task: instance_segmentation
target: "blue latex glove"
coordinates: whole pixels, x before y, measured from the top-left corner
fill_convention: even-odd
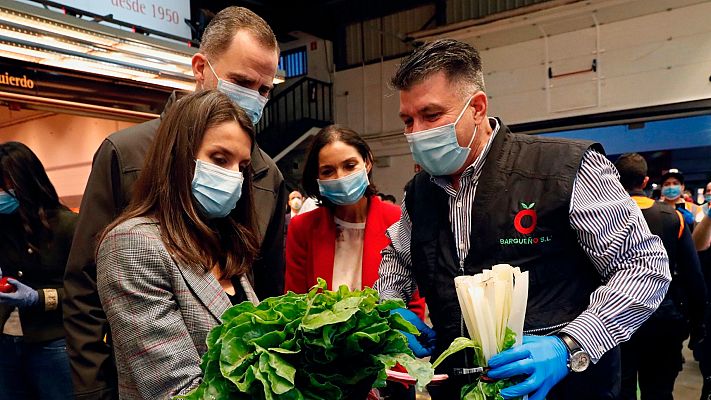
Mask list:
[[[501,379],[521,375],[528,375],[527,379],[516,385],[501,390],[501,394],[505,399],[533,393],[528,400],[543,400],[551,389],[567,375],[569,371],[567,366],[568,354],[568,348],[561,339],[555,336],[523,336],[523,344],[502,352],[492,357],[489,361],[490,369],[487,374],[490,378]]]
[[[411,323],[420,333],[419,337],[406,332],[401,332],[408,339],[408,346],[413,352],[416,357],[420,358],[430,356],[435,347],[436,339],[435,331],[425,324],[418,316],[408,309],[402,308],[391,310],[391,313],[396,313],[402,316],[407,321]]]
[[[12,293],[0,293],[0,304],[3,304],[19,308],[30,307],[38,303],[39,299],[38,292],[30,287],[12,278],[8,278],[8,282],[15,286],[18,289]]]
[[[684,219],[685,224],[690,227],[692,227],[695,222],[694,216],[690,211],[683,207],[676,208],[682,215]]]

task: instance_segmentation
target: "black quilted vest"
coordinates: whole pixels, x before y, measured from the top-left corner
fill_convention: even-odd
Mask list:
[[[547,334],[560,328],[578,316],[589,304],[589,295],[601,284],[598,273],[578,244],[576,234],[569,225],[569,207],[574,180],[586,149],[604,150],[597,143],[513,134],[502,124],[492,144],[479,179],[471,219],[470,247],[467,257],[459,262],[449,217],[448,195],[432,181],[429,174],[421,171],[407,184],[406,207],[412,222],[412,237],[411,250],[413,271],[421,294],[425,296],[437,336],[437,348],[433,356],[437,357],[457,336],[467,336],[455,290],[454,278],[459,275],[473,275],[496,264],[507,263],[529,272],[529,295],[524,329],[530,334]],[[440,370],[469,365],[463,354],[450,357]]]

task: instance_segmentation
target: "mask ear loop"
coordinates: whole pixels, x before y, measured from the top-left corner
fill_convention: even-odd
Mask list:
[[[468,149],[472,149],[470,147],[473,142],[473,141],[476,136],[478,129],[478,125],[475,125],[475,128],[474,133],[473,133],[469,143],[468,144],[466,148]]]
[[[467,109],[469,104],[473,98],[473,96],[467,100],[467,101],[464,108],[463,108],[454,124],[456,125],[459,121]],[[470,149],[470,147],[473,142],[474,138],[475,138],[478,131],[478,125],[475,125],[475,129],[470,140],[470,141],[466,147],[468,149]]]
[[[211,64],[207,58],[205,59],[208,66],[212,72],[215,77],[219,80],[220,79],[219,77],[214,70],[214,69],[211,65]]]

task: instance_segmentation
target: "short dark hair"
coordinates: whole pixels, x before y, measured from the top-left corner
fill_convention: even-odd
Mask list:
[[[385,201],[390,201],[394,204],[398,203],[394,195],[386,194],[385,193],[382,197],[382,200]]]
[[[302,185],[308,197],[314,197],[322,204],[329,207],[336,206],[321,195],[317,181],[318,177],[319,159],[320,150],[328,144],[340,141],[355,148],[364,160],[374,166],[373,156],[370,148],[357,132],[351,129],[337,125],[331,125],[322,129],[314,136],[308,149],[302,177]],[[377,193],[376,187],[372,182],[372,169],[368,176],[370,183],[365,193],[365,197],[369,197]]]
[[[398,90],[408,90],[414,85],[419,83],[436,72],[444,72],[449,81],[460,85],[464,95],[468,95],[477,91],[485,91],[481,59],[477,49],[466,43],[451,39],[440,39],[425,44],[417,48],[408,56],[403,59],[391,80],[391,85]]]
[[[260,44],[266,48],[273,49],[278,52],[279,48],[276,37],[272,30],[266,21],[250,10],[243,7],[232,6],[223,9],[212,18],[206,27],[202,36],[199,51],[209,57],[219,57],[230,45],[234,36],[238,31],[243,29],[249,31],[257,40]]]
[[[618,157],[614,164],[616,167],[620,175],[620,180],[624,188],[629,191],[640,188],[642,185],[647,174],[647,163],[643,156],[637,153],[627,153]]]

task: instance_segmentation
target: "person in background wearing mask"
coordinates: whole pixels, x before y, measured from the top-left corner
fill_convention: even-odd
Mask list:
[[[288,211],[286,212],[284,226],[284,243],[286,243],[286,236],[288,231],[288,227],[291,220],[294,216],[298,215],[299,211],[303,204],[303,196],[298,190],[294,190],[289,194],[288,205]]]
[[[287,213],[290,218],[298,214],[303,204],[303,195],[297,190],[293,190],[289,195],[288,206],[289,204],[289,212]]]
[[[68,261],[65,282],[64,320],[75,391],[78,399],[110,399],[116,396],[116,373],[111,356],[110,338],[105,340],[109,328],[96,291],[96,275],[95,256],[97,236],[128,204],[133,186],[144,164],[145,155],[153,140],[162,119],[160,118],[112,134],[102,144],[95,154],[91,173],[83,196],[77,232]],[[273,32],[264,20],[246,8],[228,7],[215,15],[205,29],[199,50],[191,60],[197,90],[216,88],[226,94],[248,114],[252,123],[257,124],[272,87],[279,57],[278,43]],[[259,235],[260,256],[252,269],[256,293],[261,297],[283,294],[284,259],[283,226],[287,195],[282,175],[273,160],[255,144],[251,158],[255,200],[257,204],[257,223]],[[164,113],[176,103],[176,93],[168,101]]]
[[[255,145],[254,129],[248,114],[218,90],[196,92],[181,99],[164,116],[147,155],[147,161],[137,180],[129,207],[103,232],[96,257],[98,293],[111,329],[118,373],[119,398],[124,399],[168,399],[194,389],[200,382],[202,374],[200,367],[201,356],[207,351],[206,338],[211,329],[222,322],[220,317],[230,306],[244,301],[259,302],[251,286],[249,271],[258,253],[258,236],[255,218],[250,155]]]
[[[662,175],[661,182],[662,187],[661,191],[663,203],[664,202],[677,209],[683,216],[686,224],[690,230],[694,231],[695,217],[695,205],[686,201],[683,197],[683,193],[685,189],[684,180],[684,176],[678,169],[672,168]]]
[[[415,161],[424,169],[408,183],[400,220],[386,231],[393,242],[383,252],[379,281],[375,285],[382,298],[408,299],[416,285],[426,299],[437,340],[432,357],[438,357],[463,331],[463,321],[453,281],[459,275],[473,275],[498,263],[509,263],[531,274],[522,344],[489,359],[488,377],[495,379],[523,376],[523,381],[500,392],[505,398],[528,395],[530,400],[551,400],[618,399],[620,378],[619,343],[627,340],[660,304],[670,280],[667,255],[659,238],[651,234],[639,210],[620,184],[614,166],[604,157],[600,144],[531,135],[513,135],[500,119],[489,117],[481,61],[478,51],[468,44],[447,38],[424,44],[403,60],[390,83],[400,91],[400,116]],[[450,375],[443,385],[429,387],[433,400],[459,398],[462,386],[469,383],[473,357],[462,351],[449,357],[436,370]]]
[[[72,383],[62,324],[62,282],[67,259],[78,216],[60,203],[56,190],[50,181],[40,160],[27,146],[18,142],[0,143],[0,277],[5,276],[14,289],[11,293],[0,293],[0,400],[32,399],[63,400],[73,399]]]
[[[672,279],[669,289],[658,309],[651,316],[632,336],[630,340],[621,345],[622,363],[622,400],[636,400],[638,386],[643,399],[672,399],[675,380],[682,367],[682,344],[690,335],[689,348],[693,350],[704,340],[704,314],[706,306],[706,288],[698,257],[688,228],[679,212],[669,205],[649,199],[643,191],[649,180],[646,160],[637,153],[622,154],[616,161],[615,165],[620,175],[620,181],[642,212],[651,232],[661,238],[668,255]]]
[[[706,186],[704,196],[705,202],[702,207],[702,211],[704,215],[703,219],[699,223],[696,230],[694,231],[693,236],[694,241],[697,251],[707,251],[711,245],[711,181]],[[708,267],[711,268],[711,254],[706,255],[709,259]],[[709,276],[711,276],[711,270],[709,270]]]

